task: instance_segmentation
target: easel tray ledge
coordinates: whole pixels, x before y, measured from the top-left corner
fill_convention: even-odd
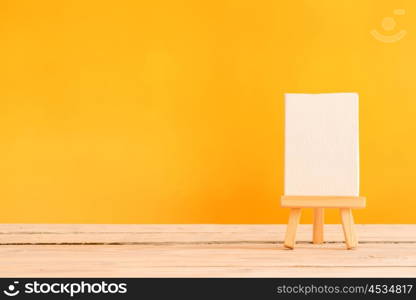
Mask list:
[[[301,196],[289,195],[285,195],[281,197],[281,207],[298,208],[365,208],[366,204],[366,197],[360,196]]]

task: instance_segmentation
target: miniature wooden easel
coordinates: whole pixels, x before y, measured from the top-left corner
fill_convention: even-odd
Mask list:
[[[364,208],[366,204],[366,198],[359,196],[359,164],[358,93],[332,93],[328,94],[285,94],[285,194],[281,199],[281,206],[291,208],[284,246],[293,250],[295,244],[297,227],[299,223],[302,208],[314,208],[313,237],[313,244],[324,243],[324,208],[339,208],[347,249],[354,249],[357,245],[357,240],[352,212],[352,208]]]
[[[365,197],[354,197],[340,196],[336,197],[326,196],[283,196],[281,199],[281,206],[290,208],[290,212],[288,225],[285,239],[284,246],[288,248],[293,249],[295,245],[297,227],[299,223],[302,208],[314,208],[313,237],[312,239],[314,244],[320,244],[324,242],[324,208],[339,208],[347,249],[352,249],[357,247],[358,242],[355,231],[352,210],[352,208],[364,208],[366,203]]]

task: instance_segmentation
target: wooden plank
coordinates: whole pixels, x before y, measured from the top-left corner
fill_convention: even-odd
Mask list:
[[[110,277],[114,276],[137,277],[181,277],[185,276],[200,277],[296,277],[301,276],[320,277],[324,276],[333,277],[389,277],[393,276],[416,277],[416,225],[357,225],[360,237],[360,247],[353,251],[344,251],[344,247],[341,225],[325,225],[328,242],[318,245],[311,245],[311,225],[300,225],[298,231],[300,241],[294,251],[285,251],[281,242],[286,228],[286,225],[99,225],[67,224],[55,225],[33,224],[0,224],[0,276],[16,277],[27,276]],[[64,243],[70,245],[22,245],[18,243]],[[98,245],[71,245],[74,243],[90,243]],[[104,245],[107,243],[115,243],[121,245]]]
[[[157,277],[170,276],[174,277],[189,276],[213,276],[222,277],[235,276],[239,277],[250,276],[279,277],[286,276],[290,277],[305,276],[320,277],[324,276],[355,277],[371,276],[378,277],[403,276],[416,277],[416,245],[411,243],[405,244],[366,244],[353,251],[345,251],[342,243],[317,245],[305,244],[297,246],[296,251],[286,250],[280,245],[259,244],[179,245],[162,246],[148,245],[134,245],[112,246],[105,245],[89,246],[0,246],[0,276],[14,277],[23,276],[40,276],[44,277],[67,276],[109,277],[116,276],[153,276]]]
[[[296,196],[281,196],[281,207],[298,208],[359,208],[365,208],[366,204],[366,198],[359,196]]]
[[[0,224],[0,244],[21,243],[164,243],[243,243],[273,243],[282,242],[285,236],[286,226],[282,224],[252,225],[193,225],[189,224],[181,225],[129,225],[125,224],[119,225],[97,224]],[[355,225],[360,243],[374,242],[378,243],[415,242],[416,238],[416,225],[374,224],[367,225]],[[326,241],[330,243],[337,242],[343,242],[344,238],[341,224],[325,224]],[[312,229],[312,224],[302,224],[298,226],[297,239],[298,243],[311,243]]]

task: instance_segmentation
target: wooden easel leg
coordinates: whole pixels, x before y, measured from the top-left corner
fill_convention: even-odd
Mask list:
[[[351,208],[341,208],[340,210],[341,218],[347,249],[352,249],[356,247],[357,245],[357,240],[354,226],[354,222]]]
[[[313,233],[313,243],[316,244],[320,244],[324,242],[324,208],[315,208],[314,210],[314,214]]]
[[[288,223],[287,228],[284,244],[285,247],[292,249],[294,248],[296,239],[296,235],[297,227],[299,223],[301,214],[301,209],[299,208],[291,208],[290,211],[289,219]]]
[[[353,246],[355,249],[358,245],[358,241],[357,237],[356,232],[355,224],[352,212],[352,208],[351,210],[351,214],[350,215],[351,219],[352,233]]]

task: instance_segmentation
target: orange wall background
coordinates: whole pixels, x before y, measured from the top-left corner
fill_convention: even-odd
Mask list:
[[[283,223],[287,221],[287,210],[280,208],[278,200],[283,188],[283,92],[356,92],[360,93],[361,151],[361,191],[368,199],[368,208],[356,212],[357,223],[416,223],[416,96],[416,16],[416,1],[346,0],[293,0],[132,1],[104,1],[2,0],[0,8],[0,222],[85,223]],[[370,36],[372,28],[389,35],[404,28],[408,34],[397,43],[383,43]],[[381,21],[387,16],[393,16],[398,25],[389,31],[382,28]],[[328,213],[327,222],[339,222],[337,211]],[[406,15],[393,15],[393,9],[405,9]],[[312,214],[308,211],[302,220],[309,223]]]

